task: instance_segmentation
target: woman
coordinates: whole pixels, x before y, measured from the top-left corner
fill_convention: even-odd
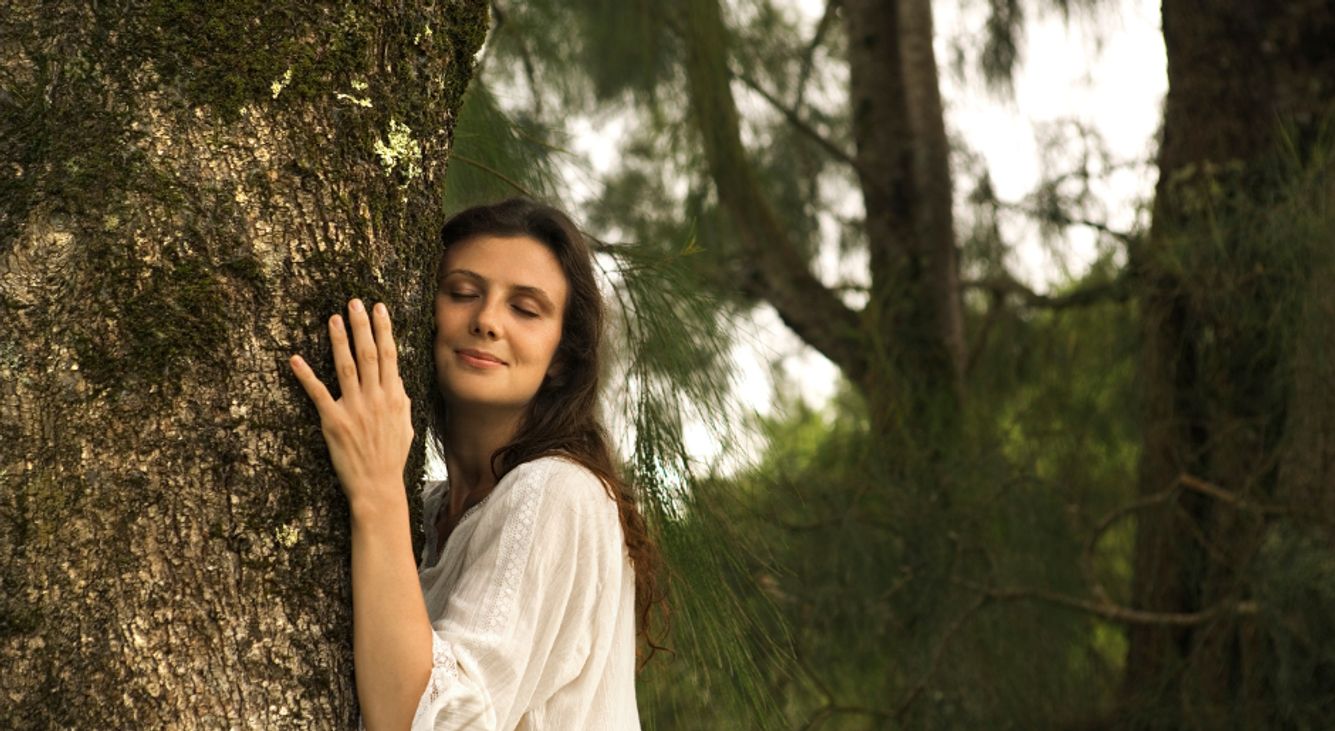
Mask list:
[[[424,489],[426,541],[419,566],[413,565],[403,473],[412,437],[410,406],[399,377],[389,314],[382,302],[369,314],[358,299],[349,303],[352,347],[338,314],[328,321],[341,397],[337,401],[298,355],[290,364],[317,407],[333,463],[351,507],[354,637],[357,692],[368,729],[638,729],[634,684],[636,633],[644,631],[650,607],[661,600],[655,583],[656,553],[626,485],[617,478],[607,440],[597,418],[598,358],[603,312],[588,245],[564,213],[531,201],[516,199],[463,211],[444,225],[435,305],[433,425],[450,479]]]

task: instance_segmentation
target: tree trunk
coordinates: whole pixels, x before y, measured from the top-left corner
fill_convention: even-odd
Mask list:
[[[964,347],[947,143],[932,45],[933,37],[930,2],[922,0],[889,3],[866,0],[846,0],[843,5],[849,51],[850,97],[859,178],[864,198],[872,284],[870,300],[863,314],[865,334],[874,366],[867,369],[863,385],[874,427],[879,434],[906,449],[891,450],[900,460],[927,447],[951,443],[942,430],[950,428],[958,413]]]
[[[899,4],[848,1],[843,4],[849,33],[851,98],[857,142],[856,165],[864,195],[872,284],[871,302],[859,313],[851,310],[813,276],[801,248],[781,225],[763,191],[742,145],[727,64],[727,34],[717,0],[694,0],[680,13],[692,113],[722,206],[728,212],[742,247],[758,274],[761,294],[798,336],[832,360],[867,399],[874,427],[888,442],[884,451],[899,460],[928,446],[949,443],[941,431],[954,425],[959,405],[963,334],[946,140],[932,43],[931,9],[925,0]]]
[[[1255,224],[1285,183],[1276,172],[1283,128],[1299,158],[1309,149],[1322,117],[1335,99],[1335,10],[1329,0],[1271,4],[1240,0],[1210,3],[1164,0],[1162,12],[1169,78],[1153,227],[1148,247],[1132,254],[1140,278],[1145,341],[1142,368],[1146,413],[1138,491],[1146,497],[1174,490],[1171,498],[1141,512],[1134,552],[1132,600],[1136,608],[1166,613],[1207,613],[1189,627],[1135,626],[1130,631],[1123,692],[1128,728],[1264,728],[1278,716],[1273,678],[1265,676],[1270,651],[1256,618],[1241,610],[1255,596],[1250,574],[1273,514],[1253,508],[1314,487],[1280,483],[1280,448],[1307,427],[1291,418],[1297,392],[1288,381],[1295,355],[1283,335],[1298,320],[1284,299],[1309,278],[1299,250],[1269,243],[1267,226]]]
[[[328,462],[315,411],[287,369],[286,356],[299,351],[331,382],[325,321],[354,295],[390,303],[410,394],[422,403],[430,365],[431,268],[441,216],[437,192],[451,143],[454,116],[486,26],[486,3],[103,2],[11,0],[0,17],[0,373],[0,726],[7,728],[345,728],[354,725],[346,505]],[[423,462],[420,441],[404,478],[413,487]]]

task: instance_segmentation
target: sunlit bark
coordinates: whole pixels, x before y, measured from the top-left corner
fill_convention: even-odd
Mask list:
[[[486,24],[485,3],[98,3],[16,0],[0,13],[0,355],[0,724],[6,728],[347,728],[354,724],[346,507],[328,463],[313,410],[286,369],[286,356],[298,351],[327,371],[323,321],[353,295],[388,301],[395,315],[410,392],[421,395],[429,369],[429,274],[441,215],[436,194],[449,152],[454,116]],[[409,478],[421,471],[421,448],[409,465]]]

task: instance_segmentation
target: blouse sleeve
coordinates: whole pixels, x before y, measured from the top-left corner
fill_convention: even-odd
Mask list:
[[[445,610],[433,623],[433,670],[412,722],[412,731],[514,728],[526,712],[576,677],[588,662],[599,615],[608,615],[615,591],[603,592],[603,585],[616,585],[622,566],[622,544],[615,506],[594,476],[582,468],[555,458],[521,464],[507,489],[498,489],[491,499],[501,501],[475,516],[478,523],[466,540],[462,568],[448,587],[423,586],[429,606],[444,600]],[[433,590],[448,592],[443,596],[432,596]]]

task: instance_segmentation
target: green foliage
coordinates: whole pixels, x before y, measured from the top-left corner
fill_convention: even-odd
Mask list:
[[[976,67],[981,73],[986,87],[995,94],[1010,95],[1013,91],[1014,76],[1023,58],[1025,23],[1032,12],[1060,14],[1068,24],[1079,13],[1091,14],[1110,4],[1105,0],[1042,0],[1027,2],[1019,0],[972,0],[963,4],[966,8],[986,5],[988,10],[981,33],[981,45],[976,37],[963,36],[950,39],[954,60],[953,71],[957,77],[968,78]]]
[[[682,436],[687,417],[708,424],[721,436],[724,427],[718,420],[729,396],[728,343],[716,304],[687,263],[697,252],[691,239],[681,251],[664,253],[651,244],[611,246],[609,272],[618,321],[613,402],[620,405],[619,422],[634,425],[628,474],[643,494],[646,517],[666,559],[672,617],[671,658],[652,661],[642,677],[658,681],[645,684],[645,726],[670,728],[700,723],[698,699],[709,698],[708,716],[726,727],[726,719],[754,718],[754,727],[766,728],[777,715],[770,674],[786,666],[782,625],[755,590],[755,580],[743,558],[749,541],[736,533],[705,495],[712,483],[689,458]]]
[[[517,195],[544,198],[557,198],[555,164],[561,151],[546,140],[552,138],[552,131],[534,122],[516,120],[501,110],[490,88],[483,82],[475,82],[468,87],[455,128],[449,168],[442,187],[443,204],[446,211],[457,211],[475,205]]]
[[[742,260],[710,182],[675,60],[674,24],[668,9],[540,2],[507,9],[486,74],[532,94],[523,118],[545,119],[544,110],[631,114],[620,166],[605,179],[586,216],[591,228],[630,243],[602,247],[620,333],[612,380],[623,423],[633,427],[629,471],[647,495],[647,512],[672,567],[675,661],[651,664],[641,677],[645,724],[697,728],[1089,728],[1116,715],[1127,629],[1102,617],[1130,604],[1142,383],[1136,382],[1143,311],[1117,297],[1079,299],[1081,292],[1112,290],[1127,280],[1122,246],[1146,246],[1142,232],[1103,236],[1102,257],[1089,271],[1040,300],[1012,287],[968,292],[966,317],[971,349],[961,415],[872,414],[850,386],[823,411],[793,404],[760,424],[768,445],[758,466],[737,475],[701,475],[680,436],[687,420],[704,420],[726,439],[729,320],[756,304],[746,286],[753,262]],[[1314,271],[1328,271],[1330,231],[1310,196],[1266,201],[1247,217],[1221,216],[1229,187],[1187,182],[1181,189],[1209,227],[1162,237],[1148,255],[1155,271],[1167,272],[1204,328],[1193,384],[1251,417],[1232,424],[1274,447],[1297,386],[1283,365],[1311,340]],[[766,198],[804,254],[815,260],[833,222],[845,257],[865,251],[861,223],[841,202],[858,192],[854,171],[810,139],[813,130],[838,147],[851,150],[844,96],[816,93],[841,81],[842,32],[808,33],[781,4],[754,0],[727,4],[726,44],[750,162]],[[1330,633],[1317,626],[1328,605],[1329,539],[1318,528],[1275,523],[1251,568],[1265,578],[1253,586],[1270,641],[1285,723],[1312,725],[1328,707]],[[1076,172],[1048,171],[1049,181],[1018,206],[1051,240],[1095,206],[1090,180],[1112,166],[1087,129],[1068,124],[1050,134],[1051,149],[1078,150]],[[960,252],[965,275],[1004,276],[1009,252],[986,170],[966,164],[965,178],[975,183]],[[994,83],[1009,77],[1022,50],[1021,22],[1034,7],[1072,13],[1097,2],[995,0],[986,36],[965,48]],[[957,417],[959,428],[900,441],[895,452],[873,435],[872,416],[902,427]],[[754,87],[790,106],[812,129],[796,130]],[[1228,170],[1192,173],[1208,183]],[[1281,374],[1258,383],[1256,372]]]
[[[1329,620],[1335,605],[1335,547],[1330,534],[1292,523],[1278,522],[1268,529],[1256,562],[1251,571],[1262,612],[1261,626],[1273,643],[1274,653],[1267,664],[1254,670],[1272,680],[1278,700],[1277,719],[1286,728],[1309,730],[1324,728],[1335,711],[1335,635]]]
[[[755,470],[736,480],[698,485],[694,498],[722,515],[744,553],[748,573],[781,613],[775,636],[791,635],[797,665],[771,667],[767,679],[783,702],[781,726],[836,728],[1046,728],[1094,717],[1113,701],[1124,644],[1118,628],[1038,597],[1038,592],[1087,597],[1091,571],[1116,595],[1126,595],[1130,547],[1125,531],[1098,541],[1087,567],[1086,548],[1101,517],[1125,499],[1137,455],[1130,402],[1133,321],[1123,306],[1028,318],[1012,315],[996,337],[1014,348],[999,348],[977,366],[977,397],[967,429],[973,433],[938,472],[945,482],[923,484],[884,463],[860,399],[847,391],[823,413],[792,403],[786,416],[762,421],[770,448]],[[714,720],[699,727],[727,728],[754,722],[746,717],[724,718],[687,688],[666,691],[651,677],[654,693],[670,693],[676,706],[693,704],[688,717]],[[1024,598],[991,596],[992,588],[1032,593]]]

